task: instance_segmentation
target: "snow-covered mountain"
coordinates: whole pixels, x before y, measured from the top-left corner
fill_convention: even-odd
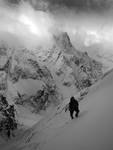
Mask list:
[[[11,59],[11,65],[9,75],[10,79],[13,83],[19,81],[19,79],[26,79],[30,78],[36,80],[43,80],[43,82],[48,82],[47,84],[53,83],[57,79],[54,77],[60,77],[60,83],[63,77],[66,81],[68,74],[72,80],[74,84],[79,77],[81,81],[80,75],[81,73],[81,76],[85,76],[91,79],[92,80],[97,80],[101,75],[102,77],[102,64],[90,58],[86,52],[79,52],[81,51],[75,49],[73,45],[72,45],[69,37],[67,33],[64,32],[57,35],[54,35],[54,42],[53,47],[49,49],[32,51],[33,50],[24,49],[16,50]],[[64,80],[64,85],[66,85],[65,81]],[[1,48],[1,54],[3,50]],[[7,55],[6,60],[7,61],[8,57]],[[2,60],[3,56],[2,58],[1,56],[1,62]],[[68,82],[67,85],[69,85]]]
[[[28,109],[32,112],[38,112],[41,110],[45,110],[51,105],[58,105],[61,101],[67,97],[69,98],[72,95],[90,86],[100,79],[103,75],[103,67],[101,63],[89,57],[87,52],[81,52],[75,48],[72,44],[70,39],[67,33],[63,32],[53,36],[54,42],[51,48],[44,49],[40,48],[35,50],[29,50],[25,48],[16,49],[9,49],[8,47],[2,46],[0,49],[0,58],[1,62],[0,70],[5,73],[5,77],[3,77],[2,84],[2,89],[4,87],[9,103],[15,103],[17,108],[21,106]]]
[[[76,87],[78,83],[80,86],[79,88],[83,88],[85,86],[81,85],[83,81],[88,79],[92,82],[90,83],[94,82],[99,79],[100,76],[101,78],[103,71],[101,62],[96,61],[90,57],[89,57],[87,52],[81,52],[75,48],[74,47],[71,42],[69,37],[67,33],[62,33],[62,34],[55,36],[55,43],[53,49],[54,50],[51,50],[48,57],[45,61],[48,66],[50,66],[52,72],[55,72],[58,78],[59,76],[60,80],[60,84],[62,82],[63,85],[70,86],[71,86],[73,83]]]
[[[113,95],[112,88],[113,90],[113,70],[111,70],[108,75],[104,77],[104,78],[94,85],[89,89],[89,94],[85,97],[83,101],[80,102],[80,113],[79,118],[72,120],[70,119],[69,114],[69,113],[64,111],[64,109],[63,109],[65,105],[69,100],[65,99],[63,103],[58,106],[50,116],[50,114],[44,118],[30,129],[29,129],[21,134],[17,133],[17,137],[7,142],[7,145],[3,143],[0,145],[2,149],[3,150],[9,150],[13,149],[18,150],[54,150],[52,149],[59,150],[75,150],[75,147],[77,150],[81,150],[85,149],[90,150],[90,149],[95,150],[105,150],[112,149],[113,147],[112,139],[113,137],[113,133],[112,129],[113,123],[112,115],[113,101],[112,99]]]

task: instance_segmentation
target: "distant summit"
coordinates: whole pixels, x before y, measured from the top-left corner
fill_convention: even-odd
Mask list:
[[[76,50],[72,44],[69,36],[67,32],[62,32],[57,35],[54,35],[55,43],[60,49],[66,53],[72,54],[76,52],[78,54],[80,54],[80,52]]]

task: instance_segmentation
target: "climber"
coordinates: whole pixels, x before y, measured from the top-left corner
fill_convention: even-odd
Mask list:
[[[75,116],[78,117],[79,111],[80,113],[79,108],[79,104],[77,100],[72,96],[70,99],[69,106],[70,116],[73,120],[74,119],[73,115],[74,111],[76,112]]]

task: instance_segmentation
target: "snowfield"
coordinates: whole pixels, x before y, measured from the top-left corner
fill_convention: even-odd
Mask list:
[[[69,112],[65,112],[64,109],[60,109],[60,107],[56,108],[53,113],[49,114],[44,118],[32,127],[32,128],[25,131],[16,133],[16,138],[8,141],[7,140],[7,144],[1,144],[0,147],[1,150],[85,150],[83,149],[90,150],[113,150],[113,95],[113,72],[110,73],[110,74],[93,86],[91,88],[88,95],[87,96],[84,100],[80,102],[80,113],[79,118],[72,120],[70,119]]]

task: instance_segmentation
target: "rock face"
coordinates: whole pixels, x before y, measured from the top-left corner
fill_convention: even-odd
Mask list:
[[[64,32],[57,35],[54,35],[54,43],[52,48],[45,50],[40,51],[38,50],[37,54],[34,54],[34,51],[26,49],[21,49],[17,51],[12,55],[9,56],[6,48],[2,47],[0,49],[0,59],[3,63],[2,58],[5,56],[6,60],[0,68],[0,70],[5,72],[7,76],[8,77],[4,80],[9,82],[13,85],[15,85],[21,81],[26,82],[30,79],[33,81],[37,81],[37,85],[39,85],[41,80],[41,84],[40,88],[37,88],[35,92],[33,94],[29,95],[29,93],[25,93],[23,88],[22,94],[17,88],[16,90],[16,100],[15,98],[16,104],[25,105],[23,106],[28,105],[33,108],[33,111],[37,112],[43,109],[46,109],[51,103],[56,104],[58,104],[61,99],[62,91],[59,92],[59,88],[64,87],[68,88],[72,86],[79,90],[83,89],[86,87],[90,86],[101,78],[103,74],[102,69],[102,65],[101,63],[94,60],[88,56],[87,52],[80,52],[74,48],[67,33]]]
[[[58,89],[51,73],[49,69],[45,65],[41,64],[35,59],[33,58],[31,54],[29,53],[29,58],[25,56],[24,54],[22,59],[22,57],[20,58],[16,55],[12,63],[13,64],[10,70],[9,76],[9,80],[14,84],[15,84],[20,81],[18,80],[23,80],[27,82],[28,80],[29,79],[38,81],[37,83],[37,87],[41,80],[41,85],[39,89],[38,87],[36,91],[33,95],[29,95],[29,97],[27,93],[26,93],[22,95],[20,93],[16,99],[16,104],[29,105],[33,107],[34,109],[33,111],[39,112],[37,111],[41,110],[46,109],[49,105],[53,103],[54,104],[58,103],[59,99],[59,96]],[[24,53],[23,51],[22,54]],[[31,55],[31,58],[30,56]]]
[[[85,87],[89,86],[95,82],[102,77],[103,73],[102,68],[102,64],[99,62],[89,57],[87,52],[81,52],[75,49],[71,43],[70,39],[67,33],[63,33],[58,36],[53,39],[55,39],[55,43],[53,49],[53,50],[50,54],[46,62],[48,62],[48,65],[52,66],[53,64],[54,68],[53,69],[56,73],[56,75],[62,78],[62,84],[66,86],[71,86],[73,83],[79,90],[84,88]]]
[[[33,108],[33,111],[38,111],[41,109],[46,109],[51,103],[56,104],[59,98],[59,95],[57,87],[49,69],[44,65],[39,63],[28,50],[25,49],[15,53],[13,56],[14,57],[9,58],[7,55],[7,53],[3,55],[3,50],[2,48],[1,54],[1,58],[5,57],[6,59],[6,61],[1,65],[0,72],[2,76],[1,77],[1,81],[0,85],[2,89],[0,89],[2,91],[6,92],[6,90],[10,90],[7,85],[9,82],[13,85],[15,85],[20,82],[21,79],[22,81],[27,83],[29,78],[31,83],[35,81],[37,82],[36,91],[34,94],[35,95],[29,95],[29,93],[25,93],[24,88],[21,94],[20,92],[19,92],[17,87],[16,91],[18,93],[13,93],[13,95],[17,95],[15,100],[16,102],[16,104],[29,105]],[[39,94],[42,90],[43,91],[41,95]],[[3,77],[3,72],[5,75],[4,79]],[[3,83],[5,87],[3,89]],[[15,92],[15,91],[16,90],[12,91]],[[40,83],[40,88],[39,86]],[[30,86],[32,85],[27,85]],[[25,87],[28,88],[30,87]]]

